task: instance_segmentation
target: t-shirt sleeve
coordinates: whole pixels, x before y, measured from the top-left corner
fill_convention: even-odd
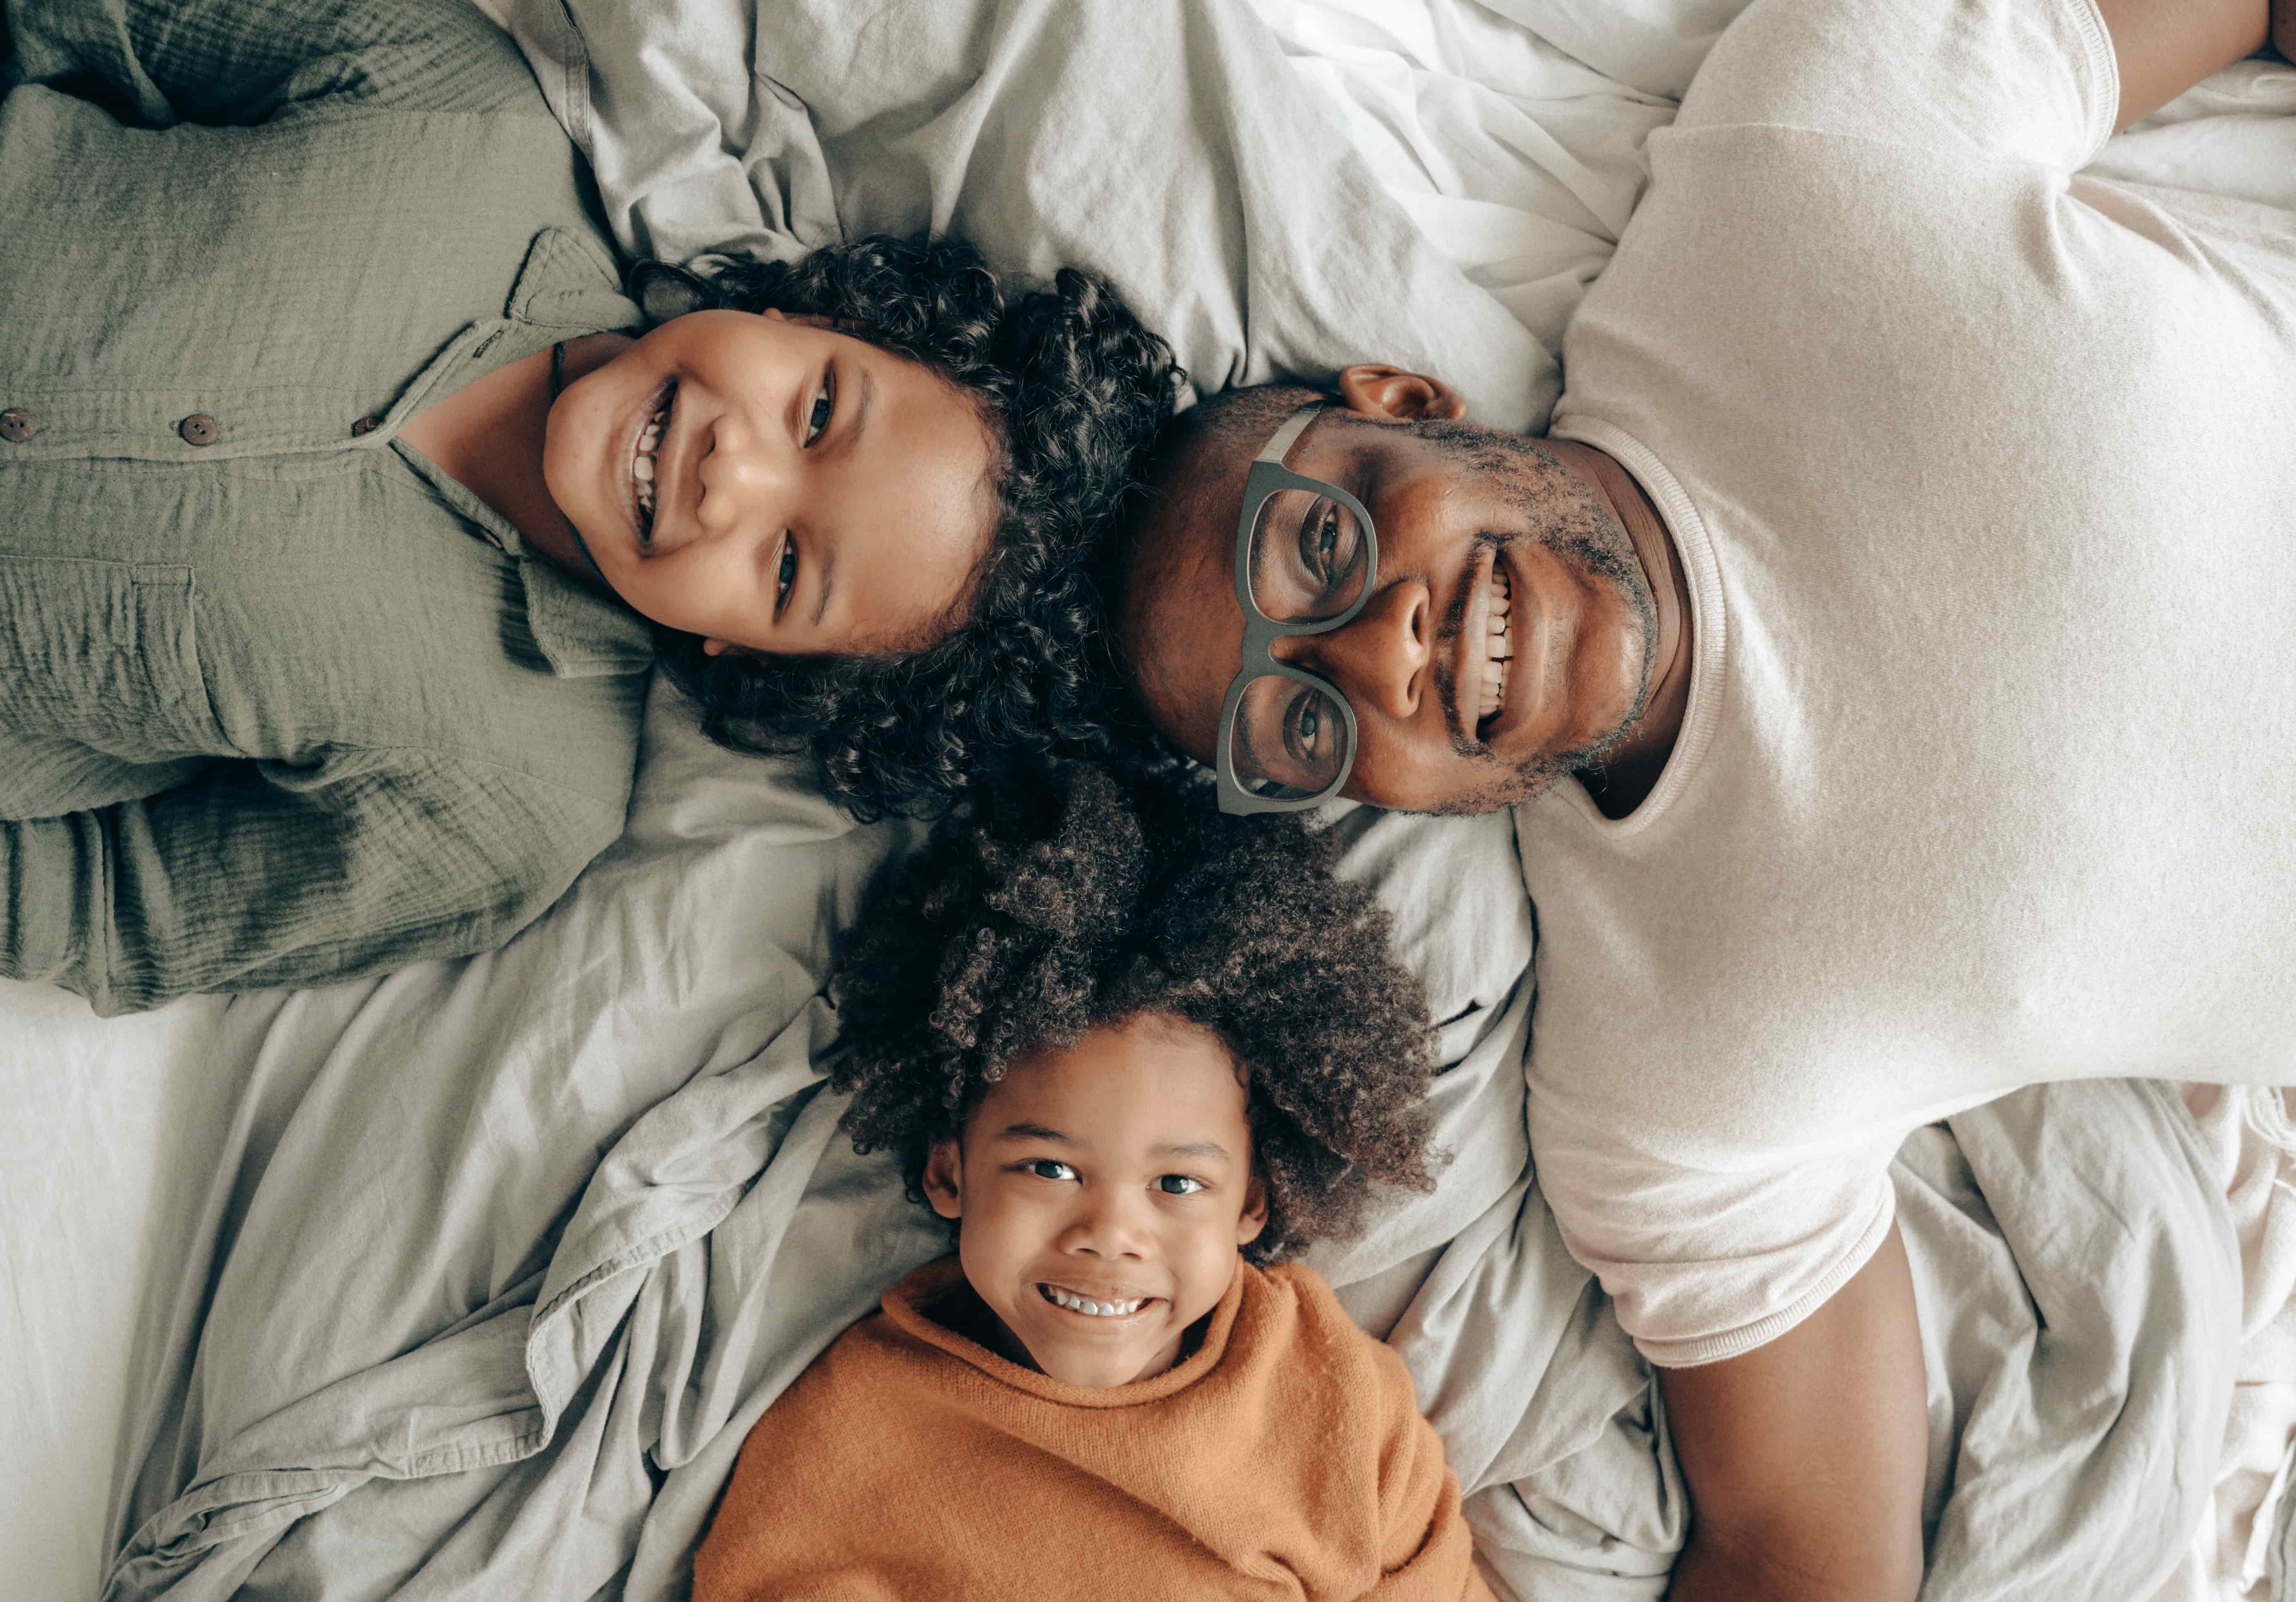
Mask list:
[[[1569,1248],[1612,1296],[1619,1322],[1650,1361],[1662,1367],[1694,1367],[1734,1357],[1778,1338],[1816,1311],[1873,1256],[1893,1222],[1895,1193],[1888,1173],[1896,1142],[1868,1141],[1743,1170],[1700,1169],[1668,1160],[1540,1108],[1534,1094],[1531,1133],[1538,1181]]]
[[[1674,135],[1728,126],[1782,126],[1944,152],[2030,160],[2070,171],[2087,163],[2111,134],[2119,98],[2117,69],[2109,36],[2092,0],[1757,0],[1718,40],[1685,94]]]

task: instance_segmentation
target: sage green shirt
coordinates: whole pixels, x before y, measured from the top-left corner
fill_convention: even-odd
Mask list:
[[[0,78],[0,973],[64,984],[109,1014],[191,992],[319,982],[498,946],[544,910],[623,826],[652,648],[644,622],[529,551],[505,522],[395,437],[407,418],[481,373],[570,336],[636,323],[576,156],[512,43],[462,0],[8,0],[9,55]]]

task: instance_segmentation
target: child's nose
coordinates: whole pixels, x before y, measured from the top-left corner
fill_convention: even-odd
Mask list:
[[[1129,1206],[1122,1197],[1089,1198],[1071,1222],[1062,1245],[1069,1252],[1110,1258],[1121,1257],[1139,1258],[1146,1255],[1148,1234],[1138,1209]]]

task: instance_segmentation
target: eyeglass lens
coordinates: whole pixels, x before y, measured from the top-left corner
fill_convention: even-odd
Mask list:
[[[1253,601],[1264,616],[1277,622],[1311,623],[1332,617],[1352,604],[1364,586],[1370,547],[1352,511],[1332,497],[1300,488],[1284,488],[1267,497],[1255,519],[1248,557],[1248,584]]]
[[[1248,682],[1238,704],[1231,732],[1230,762],[1238,782],[1250,792],[1268,799],[1300,799],[1319,794],[1337,781],[1348,754],[1349,739],[1344,715],[1333,696],[1313,684],[1283,675],[1260,674]]]
[[[1353,511],[1333,497],[1300,488],[1284,488],[1267,497],[1257,515],[1248,552],[1248,585],[1253,602],[1264,616],[1279,623],[1312,624],[1336,616],[1356,602],[1364,586],[1369,566],[1369,544]],[[1248,682],[1238,705],[1231,736],[1231,764],[1240,785],[1270,799],[1298,799],[1319,794],[1336,781],[1349,756],[1344,715],[1332,693],[1294,677],[1265,674]]]

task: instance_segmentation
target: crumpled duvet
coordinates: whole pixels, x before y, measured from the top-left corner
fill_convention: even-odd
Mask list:
[[[808,1361],[945,1238],[880,1157],[853,1155],[814,1067],[834,1024],[817,992],[829,934],[906,825],[855,827],[792,785],[765,786],[676,718],[653,720],[634,833],[541,925],[496,956],[416,969],[378,984],[250,1000],[226,1015],[215,1058],[245,1075],[149,1392],[161,1402],[142,1451],[122,1467],[122,1547],[109,1598],[674,1598],[748,1426]],[[1895,1170],[1931,1366],[1932,1598],[2143,1596],[2184,1541],[2211,1484],[2240,1317],[2240,1271],[2219,1184],[2172,1086],[2104,1081],[2034,1089],[1915,1134]],[[1683,1500],[1651,1376],[1562,1243],[1534,1186],[1522,1116],[1532,937],[1508,819],[1424,820],[1357,809],[1339,817],[1347,870],[1374,883],[1443,1025],[1435,1139],[1454,1154],[1433,1196],[1396,1197],[1365,1239],[1314,1257],[1354,1315],[1402,1352],[1463,1481],[1480,1551],[1504,1596],[1657,1598],[1683,1530]]]
[[[1162,334],[1203,391],[1379,359],[1446,375],[1483,418],[1513,429],[1542,424],[1561,387],[1555,359],[1508,310],[1429,240],[1377,180],[1320,96],[1294,76],[1275,40],[1240,0],[782,0],[758,5],[727,0],[480,0],[521,45],[560,119],[594,168],[610,222],[625,249],[679,261],[731,252],[782,259],[850,233],[931,228],[970,239],[1001,265],[1044,274],[1068,264],[1103,271]]]

